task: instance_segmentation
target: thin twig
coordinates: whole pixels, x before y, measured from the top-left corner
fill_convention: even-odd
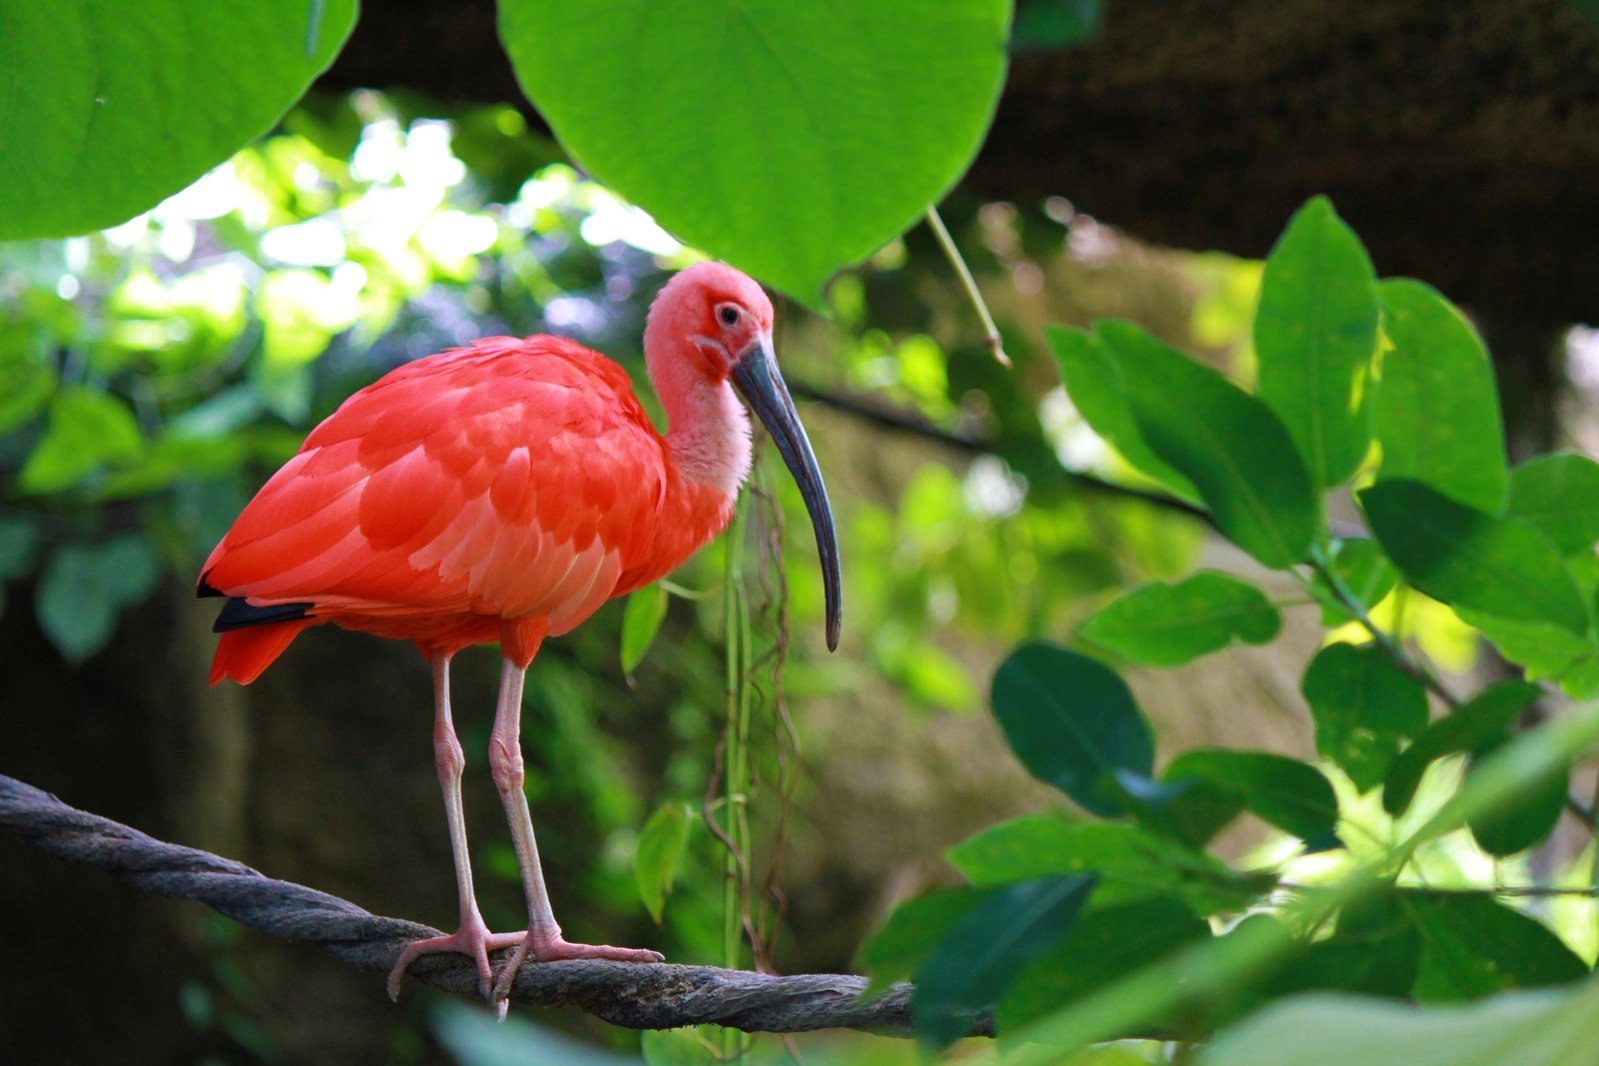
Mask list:
[[[925,215],[927,222],[956,273],[985,330],[985,343],[995,359],[1002,366],[1009,368],[1013,363],[1003,349],[1003,339],[966,263],[935,207],[930,206]]]

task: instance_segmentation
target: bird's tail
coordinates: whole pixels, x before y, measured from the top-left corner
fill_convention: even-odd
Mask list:
[[[225,679],[231,679],[241,684],[248,684],[256,679],[288,646],[303,630],[317,623],[315,618],[301,618],[270,624],[254,625],[221,633],[208,680],[213,686]]]

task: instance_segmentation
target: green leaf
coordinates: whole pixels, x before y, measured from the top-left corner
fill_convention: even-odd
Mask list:
[[[1301,686],[1315,725],[1317,752],[1342,767],[1361,793],[1382,782],[1404,739],[1414,737],[1427,728],[1429,716],[1425,691],[1419,680],[1401,670],[1379,646],[1335,643],[1323,648],[1307,669]]]
[[[1564,989],[1502,994],[1468,1005],[1417,1008],[1410,1004],[1344,994],[1319,993],[1296,997],[1268,1007],[1220,1035],[1198,1058],[1195,1066],[1361,1066],[1383,1064],[1414,1066],[1568,1066],[1599,1061],[1599,982],[1588,981]]]
[[[1475,998],[1498,991],[1576,981],[1587,975],[1588,967],[1545,925],[1484,895],[1432,893],[1414,890],[1402,893],[1403,903],[1412,923],[1421,934],[1423,949],[1414,996],[1422,1002]]]
[[[1391,815],[1397,815],[1408,808],[1425,769],[1434,760],[1461,752],[1485,753],[1507,738],[1512,724],[1542,693],[1538,686],[1517,681],[1505,681],[1485,690],[1444,717],[1434,722],[1393,761],[1384,783],[1383,808]]]
[[[661,923],[666,897],[676,879],[682,857],[687,847],[694,814],[689,806],[682,803],[667,803],[659,807],[646,822],[639,836],[634,866],[635,881],[642,901],[657,924]]]
[[[1376,349],[1379,312],[1374,268],[1358,237],[1344,224],[1325,197],[1314,197],[1296,213],[1266,261],[1253,337],[1259,364],[1257,395],[1276,413],[1288,429],[1313,479],[1323,488],[1336,485],[1355,472],[1368,452],[1371,433],[1367,383]]]
[[[1127,322],[1107,321],[1095,325],[1099,335],[1120,360],[1130,408],[1143,438],[1158,456],[1192,480],[1221,532],[1269,568],[1286,568],[1305,559],[1320,517],[1315,491],[1288,433],[1276,416],[1263,404],[1213,370],[1204,367]]]
[[[1017,975],[1011,988],[1002,999],[996,1012],[996,1029],[1005,1034],[1056,1011],[1064,1004],[1078,1000],[1147,965],[1154,964],[1178,949],[1211,936],[1209,925],[1176,900],[1157,898],[1107,907],[1098,906],[1100,898],[1096,893],[1095,906],[1083,912],[1059,946],[1037,958]]]
[[[6,515],[0,518],[0,581],[18,577],[30,571],[39,539],[38,530],[34,522],[20,515]]]
[[[1417,480],[1455,501],[1496,516],[1504,512],[1508,475],[1494,374],[1483,343],[1464,317],[1431,287],[1409,279],[1396,279],[1380,283],[1384,331],[1393,348],[1384,354],[1374,401],[1375,426],[1382,453],[1378,480]]]
[[[1330,568],[1342,586],[1367,612],[1378,603],[1392,590],[1398,579],[1398,573],[1373,540],[1362,538],[1334,541],[1330,553]],[[1323,624],[1330,627],[1354,620],[1355,616],[1319,570],[1311,575],[1311,591],[1322,605]]]
[[[1235,640],[1247,644],[1265,644],[1276,637],[1281,623],[1278,613],[1259,589],[1237,578],[1215,571],[1201,571],[1176,585],[1154,582],[1132,590],[1092,616],[1080,630],[1080,636],[1122,656],[1147,665],[1174,666],[1230,646]]]
[[[856,965],[871,975],[868,994],[880,991],[896,981],[909,979],[930,951],[980,904],[992,896],[995,890],[988,888],[960,888],[934,891],[899,904],[882,927],[869,938],[857,954]]]
[[[1484,851],[1496,857],[1506,857],[1526,850],[1547,838],[1564,812],[1569,793],[1569,767],[1537,782],[1528,782],[1523,793],[1514,800],[1468,819],[1468,825],[1475,840]]]
[[[1109,668],[1092,659],[1048,644],[1029,644],[1012,653],[995,673],[992,689],[993,710],[1011,746],[1024,766],[1037,778],[1062,790],[1087,810],[1103,815],[1119,813],[1125,806],[1118,776],[1122,771],[1145,777],[1152,771],[1154,750],[1151,731],[1125,682]]]
[[[1553,623],[1579,634],[1588,630],[1588,610],[1553,543],[1535,529],[1514,520],[1500,519],[1449,499],[1427,485],[1413,481],[1382,481],[1358,494],[1373,531],[1385,551],[1411,583],[1437,600],[1512,620]]]
[[[1599,697],[1599,651],[1592,640],[1567,628],[1546,622],[1504,619],[1456,605],[1456,610],[1462,619],[1480,631],[1506,659],[1523,667],[1527,680],[1556,682],[1572,699],[1588,699]]]
[[[6,70],[10,106],[0,111],[0,157],[17,163],[0,169],[0,239],[79,234],[118,224],[177,192],[271,127],[339,52],[356,19],[357,0],[142,0],[134,6],[113,0],[81,0],[68,4],[43,4],[30,0],[0,0],[0,69]]]
[[[137,456],[146,445],[133,414],[122,400],[110,394],[85,387],[71,387],[58,392],[50,407],[46,432],[29,455],[18,476],[18,486],[26,493],[58,492],[75,484],[109,462]]]
[[[1095,895],[1096,906],[1167,896],[1178,898],[1199,914],[1246,908],[1275,882],[1270,876],[1240,874],[1212,856],[1128,824],[1108,822],[1073,822],[1052,816],[1031,815],[1000,823],[956,845],[948,854],[949,861],[975,886],[997,885],[1056,874],[1092,872],[1101,879]]]
[[[1187,778],[1196,778],[1210,788],[1235,796],[1247,810],[1269,823],[1317,845],[1332,841],[1338,817],[1337,799],[1330,783],[1319,771],[1303,762],[1275,754],[1224,749],[1199,749],[1187,751],[1172,762],[1161,777],[1168,782],[1180,782]]]
[[[1076,875],[1046,878],[1014,884],[998,890],[970,911],[930,953],[917,971],[912,1010],[918,1032],[930,1041],[944,1046],[964,1034],[982,1011],[996,1004],[1021,969],[1060,942],[1070,930],[1096,881],[1092,876]]]
[[[1157,482],[1174,495],[1189,502],[1197,502],[1200,495],[1189,480],[1154,453],[1141,435],[1128,403],[1120,360],[1097,336],[1079,329],[1050,325],[1045,327],[1045,337],[1056,357],[1070,399],[1089,426],[1118,452],[1131,466]]]
[[[68,662],[80,663],[99,651],[110,640],[120,611],[148,596],[160,578],[160,569],[153,550],[144,539],[134,534],[124,534],[94,546],[62,546],[52,553],[41,571],[35,610],[42,630]]]
[[[1359,991],[1398,997],[1407,994],[1417,978],[1422,940],[1409,920],[1396,891],[1381,891],[1350,902],[1339,911],[1334,935],[1312,943],[1281,972],[1273,976],[1271,992],[1279,995],[1285,992],[1317,988]]]
[[[948,191],[969,165],[987,129],[1004,79],[1010,5],[1006,0],[962,0],[931,5],[911,0],[840,6],[753,0],[735,5],[705,0],[643,5],[629,0],[501,0],[499,29],[521,86],[576,162],[685,241],[745,270],[814,308],[822,307],[822,287],[832,272],[862,259],[913,224]]]
[[[653,641],[666,614],[668,594],[658,583],[636,590],[627,597],[621,629],[621,663],[624,674],[632,675]]]
[[[1517,466],[1510,473],[1510,496],[1507,515],[1543,532],[1566,556],[1592,552],[1599,535],[1599,464],[1584,456],[1568,453],[1561,453],[1536,457]]]
[[[1102,0],[1021,0],[1017,3],[1011,45],[1014,52],[1064,48],[1087,41],[1097,34],[1102,16]]]

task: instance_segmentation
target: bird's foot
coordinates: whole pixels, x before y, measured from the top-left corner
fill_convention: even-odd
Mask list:
[[[650,964],[664,962],[662,953],[647,949],[622,948],[606,945],[575,944],[564,940],[558,929],[552,932],[530,929],[500,972],[491,997],[503,1019],[511,986],[524,961],[545,962],[576,959],[597,959],[624,962]]]
[[[493,975],[488,956],[490,952],[517,945],[525,941],[527,935],[522,932],[490,933],[480,918],[474,915],[472,919],[464,921],[456,933],[411,942],[404,949],[390,972],[387,985],[391,1000],[397,999],[403,976],[410,965],[418,958],[424,955],[440,953],[458,953],[468,955],[476,963],[479,993],[492,1002],[490,995]],[[499,1011],[504,1017],[503,1005]]]

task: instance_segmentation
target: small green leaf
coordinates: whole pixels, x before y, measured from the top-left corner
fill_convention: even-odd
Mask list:
[[[36,613],[42,630],[68,662],[80,663],[99,651],[111,638],[120,610],[141,600],[153,590],[161,574],[154,551],[144,539],[134,534],[124,534],[94,546],[61,546],[50,555],[41,572],[36,602]]]
[[[1035,814],[1000,823],[956,845],[947,855],[953,865],[976,886],[997,885],[1057,874],[1092,872],[1101,879],[1095,895],[1096,906],[1165,896],[1178,898],[1199,914],[1246,908],[1274,883],[1272,878],[1238,873],[1209,854],[1127,824],[1110,822],[1076,822]]]
[[[621,663],[624,674],[631,675],[642,660],[658,632],[667,610],[668,593],[657,583],[636,590],[627,597],[621,628]]]
[[[1417,480],[1455,501],[1492,515],[1504,513],[1508,476],[1498,400],[1492,368],[1482,342],[1465,318],[1431,287],[1409,279],[1396,279],[1380,283],[1384,331],[1393,348],[1384,354],[1374,401],[1376,433],[1382,452],[1379,480]]]
[[[1129,323],[1106,321],[1096,324],[1097,332],[1121,363],[1130,408],[1143,438],[1158,456],[1192,480],[1221,532],[1267,567],[1284,569],[1306,558],[1319,520],[1319,506],[1313,485],[1287,431],[1270,409],[1211,369],[1204,367]]]
[[[1552,932],[1541,923],[1485,895],[1433,893],[1413,889],[1402,893],[1403,904],[1423,943],[1420,971],[1413,995],[1422,1002],[1475,998],[1499,991],[1577,981],[1588,974],[1588,967]]]
[[[1254,329],[1254,346],[1259,360],[1258,396],[1278,415],[1291,434],[1312,477],[1323,489],[1340,483],[1359,467],[1369,448],[1368,378],[1376,350],[1379,313],[1374,269],[1358,237],[1343,223],[1325,197],[1314,197],[1296,213],[1266,261]]]
[[[812,307],[821,307],[823,283],[839,268],[864,258],[914,223],[949,190],[970,163],[991,120],[1005,74],[1010,2],[969,0],[928,5],[918,0],[876,0],[871,4],[838,6],[754,0],[730,6],[715,0],[680,0],[670,4],[576,0],[501,0],[498,29],[523,90],[582,169],[644,209],[678,237],[759,277]]]
[[[22,515],[7,515],[0,518],[0,581],[18,577],[30,571],[39,539],[38,530],[34,523]]]
[[[1172,667],[1227,647],[1236,641],[1247,644],[1265,644],[1275,638],[1281,626],[1279,614],[1257,587],[1218,571],[1202,571],[1175,585],[1157,582],[1135,588],[1092,616],[1079,631],[1082,637],[1140,664]]]
[[[1524,792],[1512,802],[1508,802],[1468,819],[1470,831],[1480,847],[1491,856],[1504,857],[1524,851],[1544,840],[1552,831],[1565,809],[1569,794],[1569,768],[1536,781],[1528,781]]]
[[[1510,498],[1507,515],[1542,531],[1566,556],[1592,552],[1599,537],[1599,464],[1584,456],[1568,453],[1561,453],[1536,457],[1517,466],[1510,472]]]
[[[1010,1033],[1096,991],[1211,934],[1209,925],[1176,900],[1159,898],[1105,907],[1096,893],[1095,906],[1083,912],[1061,943],[1021,970],[996,1010],[996,1027],[1000,1033]]]
[[[1456,611],[1462,619],[1480,631],[1507,660],[1523,667],[1527,680],[1556,682],[1573,699],[1599,698],[1599,649],[1587,636],[1548,622],[1504,619],[1456,605]]]
[[[1469,701],[1433,723],[1393,761],[1384,783],[1383,808],[1391,815],[1398,815],[1409,806],[1424,771],[1431,762],[1449,755],[1463,752],[1484,753],[1505,739],[1516,718],[1542,694],[1536,685],[1507,680],[1487,689]]]
[[[943,1046],[964,1034],[981,1012],[997,1003],[1021,969],[1062,941],[1074,923],[1096,880],[1092,876],[1074,875],[1017,883],[996,891],[968,913],[930,953],[917,971],[912,1010],[918,1032],[929,1041]]]
[[[1553,543],[1536,530],[1517,521],[1497,518],[1447,498],[1428,485],[1413,481],[1386,481],[1358,493],[1361,505],[1381,546],[1412,584],[1435,599],[1511,620],[1552,623],[1581,634],[1589,627],[1588,610]]]
[[[133,413],[121,399],[108,393],[83,387],[60,389],[50,406],[46,432],[29,455],[18,476],[18,486],[26,493],[50,493],[70,487],[111,461],[131,458],[139,454],[145,443]]]
[[[992,686],[992,708],[1010,744],[1025,767],[1040,780],[1061,789],[1087,810],[1103,815],[1119,813],[1124,807],[1122,787],[1117,780],[1119,770],[1147,777],[1153,766],[1153,737],[1125,682],[1106,666],[1088,657],[1043,643],[1020,647],[997,669]]]
[[[0,168],[0,239],[80,234],[121,223],[184,187],[268,130],[337,55],[356,20],[357,0],[210,3],[205,0],[143,0],[132,6],[113,0],[82,0],[66,5],[0,0],[9,106],[0,111],[0,158],[27,163]]]
[[[1060,49],[1087,41],[1097,34],[1102,16],[1102,0],[1019,0],[1016,6],[1011,43],[1012,52]]]
[[[1330,567],[1342,587],[1367,612],[1383,599],[1397,583],[1398,573],[1373,540],[1363,538],[1334,541],[1330,553]],[[1311,575],[1311,590],[1321,604],[1324,625],[1330,627],[1351,621],[1356,617],[1319,570]]]
[[[867,940],[857,955],[856,965],[870,974],[868,994],[880,991],[896,981],[909,979],[927,956],[963,919],[997,890],[989,888],[959,888],[934,891],[899,904],[882,927]]]
[[[1382,649],[1373,644],[1358,646],[1338,642],[1323,648],[1307,669],[1301,686],[1315,725],[1317,752],[1341,766],[1362,793],[1382,782],[1404,739],[1415,737],[1427,728],[1429,718],[1425,690],[1419,681],[1399,668]]]
[[[1305,763],[1279,755],[1226,749],[1199,749],[1187,751],[1170,764],[1162,776],[1165,782],[1178,782],[1194,777],[1210,788],[1235,796],[1247,810],[1269,823],[1317,845],[1332,842],[1338,817],[1338,801],[1330,783],[1319,771]]]
[[[642,900],[655,922],[661,924],[666,897],[676,879],[682,857],[687,847],[693,816],[691,808],[684,803],[667,803],[658,808],[646,822],[639,836],[634,867],[635,880]]]
[[[1057,359],[1068,395],[1083,419],[1134,468],[1183,500],[1197,503],[1199,495],[1192,482],[1155,454],[1141,435],[1128,403],[1120,362],[1115,355],[1096,335],[1079,329],[1050,325],[1045,327],[1045,337]]]

